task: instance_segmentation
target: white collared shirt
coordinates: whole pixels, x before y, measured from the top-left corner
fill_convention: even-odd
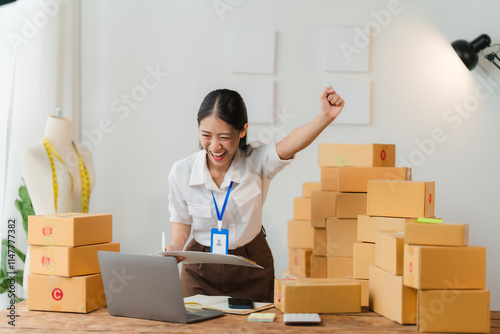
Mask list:
[[[218,206],[221,211],[229,185],[233,180],[233,185],[222,221],[223,227],[229,230],[229,249],[234,249],[247,244],[261,231],[262,219],[262,210],[270,183],[274,176],[293,160],[281,160],[276,151],[276,143],[272,142],[268,144],[252,143],[245,153],[238,149],[232,162],[219,189],[213,180],[209,172],[206,161],[206,152],[202,150],[174,164],[169,175],[169,201],[170,221],[190,225],[195,239],[199,243],[205,246],[210,246],[211,228],[217,228],[217,215],[212,196],[212,190]]]

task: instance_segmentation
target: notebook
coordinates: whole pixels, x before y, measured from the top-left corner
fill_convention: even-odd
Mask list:
[[[184,303],[176,258],[170,257],[165,257],[129,254],[114,252],[99,251],[98,256],[106,299],[108,311],[111,315],[181,323],[191,323],[222,316],[225,312],[214,310],[186,310]]]

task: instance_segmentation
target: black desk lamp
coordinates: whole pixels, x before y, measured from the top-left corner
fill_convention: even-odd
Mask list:
[[[468,69],[471,70],[478,64],[478,52],[490,46],[491,42],[491,38],[486,34],[482,34],[471,42],[468,42],[464,40],[457,40],[451,44],[457,54],[463,62]],[[485,58],[494,64],[498,68],[500,69],[500,59],[497,54],[500,52],[500,44],[496,44],[493,46],[498,46],[499,50],[485,55]]]

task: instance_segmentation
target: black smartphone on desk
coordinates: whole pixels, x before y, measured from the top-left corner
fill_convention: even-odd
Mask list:
[[[234,309],[253,309],[254,307],[254,303],[252,298],[229,298],[228,300],[228,304],[229,308]]]

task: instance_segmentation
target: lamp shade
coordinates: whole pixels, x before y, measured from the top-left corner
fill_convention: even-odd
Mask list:
[[[471,70],[478,64],[478,52],[491,45],[491,40],[489,36],[485,34],[482,34],[471,42],[468,42],[464,40],[458,40],[452,43],[452,47],[468,69]]]

